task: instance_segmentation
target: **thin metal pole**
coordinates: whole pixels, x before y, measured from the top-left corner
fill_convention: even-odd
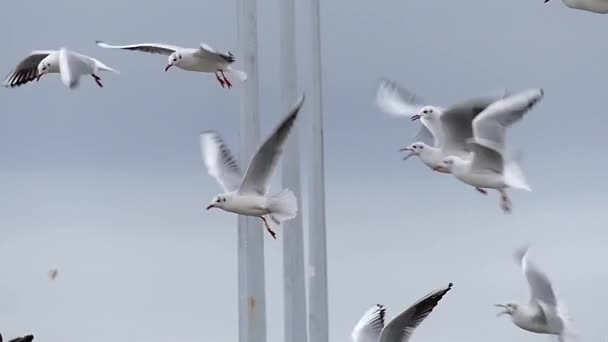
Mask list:
[[[306,282],[305,275],[303,234],[300,165],[299,136],[298,132],[300,125],[296,124],[286,144],[282,171],[283,175],[283,186],[293,191],[298,201],[300,211],[295,218],[284,223],[281,232],[283,236],[283,263],[284,285],[284,341],[297,342],[307,342]],[[296,49],[295,20],[295,7],[294,0],[279,0],[280,14],[280,66],[281,88],[281,113],[286,113],[293,105],[297,98],[297,72]]]
[[[239,342],[266,342],[266,334],[265,280],[263,235],[264,231],[259,220],[250,217],[238,216],[238,269],[239,299],[238,303],[239,317]],[[259,102],[257,28],[257,9],[256,0],[237,0],[237,27],[240,50],[240,60],[248,77],[247,81],[241,84],[243,91],[241,98],[240,119],[240,162],[245,165],[249,162],[260,139],[259,126]]]
[[[320,0],[310,0],[312,69],[312,86],[309,107],[312,112],[312,152],[310,193],[309,260],[309,291],[308,295],[309,337],[311,342],[328,342],[329,336],[327,278],[325,195],[324,169],[322,98],[322,82],[320,28]]]

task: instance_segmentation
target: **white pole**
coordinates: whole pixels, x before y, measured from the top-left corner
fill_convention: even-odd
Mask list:
[[[266,342],[266,335],[265,281],[263,236],[265,232],[260,221],[250,217],[238,216],[238,286],[239,298],[238,302],[239,318],[239,342]],[[237,85],[243,88],[241,99],[240,132],[240,160],[243,165],[247,164],[259,142],[259,109],[257,31],[257,9],[256,0],[237,0],[237,26],[240,55],[239,61],[248,75],[248,80]]]
[[[323,138],[321,59],[320,26],[320,0],[310,0],[310,10],[312,41],[311,51],[312,55],[312,86],[310,99],[308,105],[312,113],[312,152],[310,192],[309,255],[309,291],[308,295],[309,335],[310,342],[328,342],[329,329],[328,312],[326,241],[325,196]]]
[[[294,192],[298,201],[300,212],[297,217],[284,223],[280,233],[283,237],[284,306],[284,341],[297,342],[307,342],[306,281],[305,277],[303,231],[302,218],[302,204],[300,170],[299,131],[300,124],[296,124],[286,144],[283,165],[283,187],[288,188]],[[297,99],[297,65],[296,60],[295,9],[294,0],[279,0],[280,14],[280,66],[281,88],[281,116],[291,108]]]

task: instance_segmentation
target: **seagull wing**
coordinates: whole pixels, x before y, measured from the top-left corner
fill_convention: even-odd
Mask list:
[[[528,257],[528,245],[518,248],[514,255],[516,261],[522,269],[523,272],[528,282],[531,295],[530,301],[535,304],[542,303],[557,307],[557,301],[549,278],[530,261]]]
[[[525,114],[537,103],[543,98],[543,89],[532,89],[512,95],[497,101],[489,106],[473,120],[473,130],[475,142],[482,145],[500,152],[505,152],[506,129],[513,124],[522,119]]]
[[[120,49],[145,52],[153,54],[159,54],[169,56],[174,52],[182,48],[177,46],[159,43],[148,43],[125,45],[111,45],[99,40],[95,42],[99,47],[114,49]]]
[[[417,302],[390,321],[382,331],[379,341],[382,342],[407,342],[411,336],[413,332],[428,316],[447,292],[452,288],[453,284],[451,282],[448,286],[442,289],[434,291]]]
[[[3,85],[6,87],[18,87],[22,85],[32,81],[36,79],[38,75],[37,67],[42,60],[51,54],[57,51],[33,51],[27,56],[22,60],[19,63],[15,68],[5,79]]]
[[[205,131],[200,136],[200,143],[203,160],[207,168],[209,174],[216,179],[223,188],[225,192],[234,192],[239,186],[243,177],[237,162],[219,134],[213,131]]]
[[[498,97],[477,97],[454,105],[447,109],[441,114],[440,118],[442,129],[442,135],[443,139],[441,147],[444,155],[456,155],[461,156],[466,155],[471,151],[467,140],[473,137],[472,121],[476,117],[487,107],[498,99]]]
[[[360,319],[354,328],[351,335],[353,342],[378,342],[383,328],[384,328],[386,310],[383,305],[377,304],[367,310]]]
[[[235,57],[230,52],[226,53],[222,53],[217,51],[210,46],[206,44],[202,43],[199,48],[196,52],[196,56],[197,55],[202,58],[211,62],[220,63],[232,63],[235,61]]]
[[[418,113],[423,106],[423,100],[408,90],[404,88],[395,82],[388,79],[382,79],[377,89],[376,102],[380,109],[385,112],[392,115],[410,117]]]
[[[253,157],[246,172],[241,185],[238,190],[239,193],[255,193],[262,196],[265,195],[270,184],[270,179],[276,167],[279,158],[283,151],[285,142],[303,104],[304,99],[304,95],[302,95],[290,112],[283,120],[275,130],[259,148]]]

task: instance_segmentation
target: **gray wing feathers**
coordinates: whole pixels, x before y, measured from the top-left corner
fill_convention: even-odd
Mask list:
[[[15,68],[5,79],[3,85],[6,87],[18,87],[34,80],[37,78],[38,74],[37,68],[39,63],[52,52],[42,51],[40,52],[33,52],[19,63]]]
[[[530,302],[538,304],[539,302],[542,304],[547,304],[552,306],[556,306],[557,302],[552,285],[548,277],[529,260],[528,255],[528,246],[526,245],[518,249],[515,253],[516,262],[520,265],[529,284],[531,295]]]
[[[489,148],[495,149],[500,152],[504,152],[506,136],[506,129],[517,121],[521,120],[526,113],[537,103],[542,99],[544,93],[542,89],[534,89],[516,94],[497,101],[490,106],[473,121],[473,129],[476,142]]]
[[[204,44],[201,44],[198,53],[204,58],[210,61],[221,63],[233,63],[235,60],[235,58],[231,52],[223,53],[217,51],[208,45]]]
[[[504,167],[504,160],[502,154],[493,149],[488,148],[475,142],[470,142],[469,145],[470,150],[473,152],[472,168],[479,171],[483,170],[490,171],[502,174]]]
[[[385,324],[386,309],[381,304],[377,304],[366,311],[356,325],[352,332],[352,338],[353,342],[378,342],[381,333]]]
[[[432,292],[423,298],[389,322],[382,332],[379,342],[407,342],[415,329],[420,325],[422,321],[428,317],[428,316],[447,292],[449,292],[453,285],[451,282],[446,288]]]
[[[236,190],[240,185],[242,178],[242,173],[236,160],[219,134],[213,131],[206,131],[201,134],[200,139],[202,156],[209,174],[217,180],[226,192],[231,192]]]
[[[256,193],[259,195],[265,195],[270,184],[270,180],[278,162],[279,158],[283,152],[284,144],[294,124],[304,100],[303,94],[290,112],[283,120],[275,130],[259,148],[253,157],[238,190],[241,193]]]
[[[441,114],[440,119],[442,124],[445,142],[442,147],[447,154],[456,154],[463,151],[467,152],[471,151],[466,140],[473,137],[473,133],[472,122],[481,112],[498,99],[498,97],[483,97],[473,99],[454,105],[447,109]]]
[[[99,46],[104,48],[119,49],[145,52],[153,54],[160,54],[168,56],[180,48],[176,46],[164,44],[154,43],[133,44],[127,45],[112,45],[108,44],[103,41],[97,40],[96,43]]]

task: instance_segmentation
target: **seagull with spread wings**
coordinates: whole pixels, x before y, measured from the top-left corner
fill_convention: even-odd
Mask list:
[[[514,254],[515,260],[522,270],[528,283],[530,290],[530,300],[528,304],[519,304],[511,303],[494,305],[504,309],[496,315],[510,314],[512,320],[515,325],[524,330],[536,333],[557,335],[559,342],[565,342],[566,338],[576,336],[570,324],[570,319],[562,306],[559,305],[551,283],[548,277],[534,264],[529,260],[528,253],[529,245],[518,248]]]
[[[101,47],[106,48],[145,52],[153,54],[159,54],[168,56],[168,63],[165,68],[166,72],[173,66],[189,71],[215,73],[216,78],[222,87],[228,86],[228,88],[232,87],[232,83],[226,77],[225,73],[230,73],[234,75],[242,81],[247,80],[247,75],[245,72],[235,69],[231,66],[235,61],[233,54],[229,52],[224,53],[217,51],[209,45],[203,43],[197,48],[187,48],[171,45],[159,43],[149,43],[125,45],[111,45],[99,40],[95,43]]]
[[[278,225],[287,220],[293,219],[297,214],[298,206],[296,197],[290,190],[285,189],[276,194],[269,196],[267,194],[271,178],[276,168],[279,159],[284,149],[284,145],[293,126],[304,101],[303,94],[292,109],[275,130],[258,149],[251,160],[249,166],[243,176],[237,162],[219,134],[213,131],[208,131],[201,134],[201,146],[204,162],[210,175],[216,179],[223,188],[224,192],[214,197],[206,209],[217,208],[242,215],[258,217],[262,220],[267,231],[276,239],[276,234],[269,226],[266,216]]]
[[[385,325],[385,318],[386,310],[382,305],[378,304],[367,310],[356,325],[352,332],[352,338],[353,342],[408,342],[413,332],[429,315],[439,302],[451,289],[454,284],[450,283],[447,287],[432,292],[427,295],[398,315]]]

